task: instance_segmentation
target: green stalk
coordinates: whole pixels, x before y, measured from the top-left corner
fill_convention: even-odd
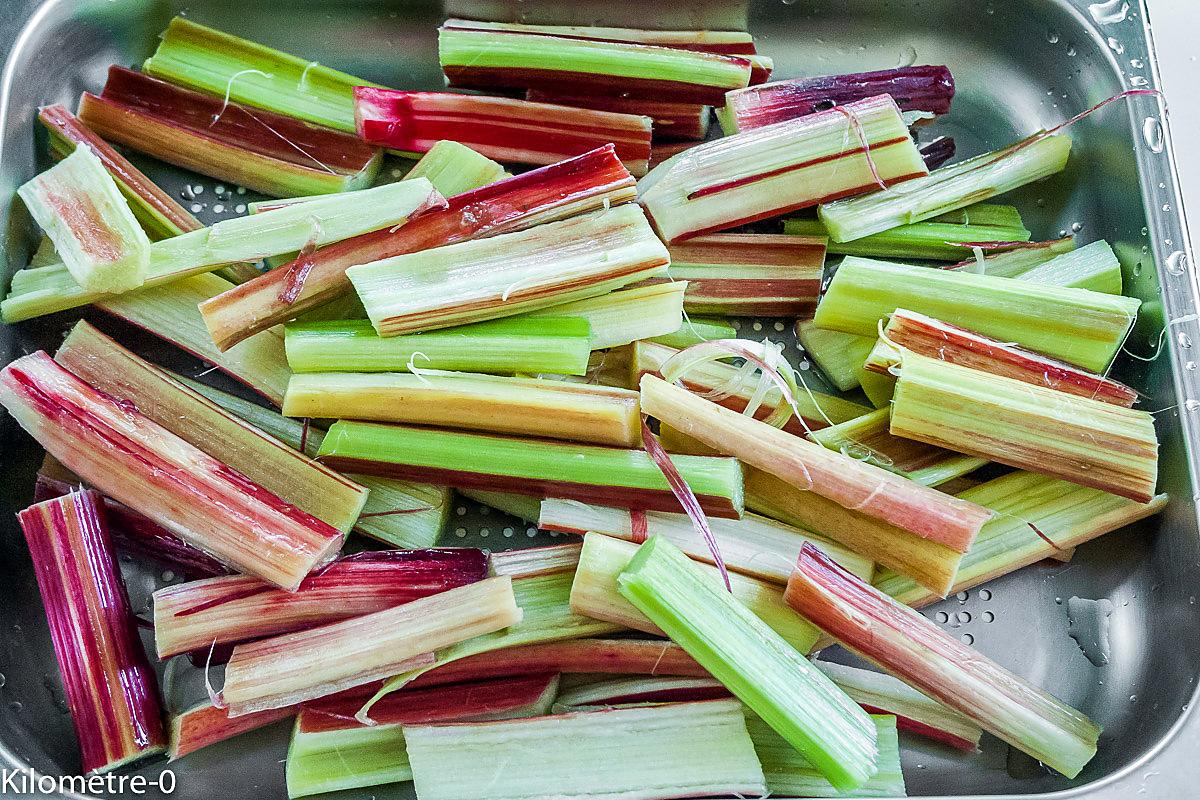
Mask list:
[[[619,591],[660,627],[802,755],[836,788],[845,792],[860,787],[878,771],[877,730],[865,712],[777,634],[710,579],[680,551],[660,536],[644,543],[618,579]]]
[[[972,257],[952,268],[984,273],[996,277],[1018,277],[1032,269],[1063,254],[1069,253],[1077,247],[1073,237],[1064,238],[1039,243],[1035,246],[1019,248],[985,256],[982,267],[978,266],[978,258]]]
[[[723,319],[702,317],[685,317],[682,324],[674,332],[648,338],[651,342],[680,350],[705,341],[737,338],[738,332],[731,323]]]
[[[841,391],[849,391],[860,385],[860,378],[864,363],[875,342],[875,336],[862,336],[819,328],[811,321],[798,321],[795,327],[796,336],[805,353],[815,362],[822,374]]]
[[[507,374],[544,372],[577,375],[585,375],[591,346],[589,324],[586,320],[567,316],[537,317],[518,316],[410,335],[380,337],[366,320],[303,322],[289,323],[285,329],[285,344],[289,366],[297,373],[340,371],[355,372],[395,372],[430,369]]]
[[[590,327],[591,349],[598,350],[627,345],[638,340],[652,338],[678,329],[683,321],[684,294],[688,286],[687,280],[667,283],[647,283],[608,293],[600,296],[553,306],[524,315],[536,324],[553,317],[573,317],[587,321]]]
[[[866,336],[876,336],[880,322],[900,307],[1004,341],[1009,341],[1096,372],[1103,372],[1115,356],[1137,315],[1140,300],[1080,289],[1037,284],[1026,281],[847,257],[839,268],[817,310],[814,323],[821,327]]]
[[[336,791],[384,785],[412,780],[412,772],[405,748],[405,742],[401,723],[307,733],[300,732],[298,719],[289,745],[286,764],[287,793],[289,800]]]
[[[962,243],[996,243],[1029,241],[1031,233],[1022,226],[998,226],[979,224],[960,224],[929,221],[903,225],[848,242],[829,241],[826,252],[833,254],[902,259],[923,259],[956,261],[971,257],[972,249]],[[784,234],[804,236],[829,236],[825,224],[818,219],[785,219]]]
[[[884,190],[822,204],[817,212],[832,241],[843,242],[855,240],[900,226],[919,222],[968,206],[1060,171],[1065,167],[1071,148],[1071,141],[1067,136],[1038,134],[1015,145],[935,170],[930,174],[912,179]]]
[[[1022,272],[1018,277],[1026,282],[1077,288],[1116,295],[1121,295],[1123,288],[1121,266],[1114,252],[1106,241],[1101,240],[1065,253]]]
[[[494,182],[508,176],[503,166],[458,142],[445,140],[435,143],[402,179],[407,180],[422,177],[428,179],[442,196],[450,197]]]
[[[1019,209],[1011,205],[984,203],[976,203],[963,208],[941,214],[928,220],[930,222],[960,225],[970,225],[1019,228],[1025,228]]]

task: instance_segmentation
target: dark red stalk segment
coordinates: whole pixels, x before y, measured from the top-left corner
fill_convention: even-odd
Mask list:
[[[230,574],[231,570],[202,551],[184,542],[158,523],[109,497],[103,495],[102,500],[112,539],[118,551],[154,562],[158,566],[173,570],[191,580]],[[80,487],[81,483],[73,474],[70,480],[48,474],[44,465],[36,479],[34,499],[39,502],[66,495]]]
[[[548,165],[613,142],[618,156],[635,175],[646,173],[650,151],[651,125],[643,117],[611,111],[600,111],[517,99],[437,92],[409,92],[367,87],[355,87],[355,110],[358,133],[366,142],[406,152],[425,152],[440,140],[455,140],[490,158],[505,162]]]
[[[618,97],[565,95],[535,90],[528,90],[525,98],[531,101],[651,117],[653,124],[654,139],[689,140],[699,140],[704,138],[708,127],[709,108],[705,105]]]
[[[377,724],[403,724],[414,725],[512,716],[524,709],[532,709],[545,696],[556,676],[551,673],[413,689],[409,686],[385,696],[371,707],[371,721]],[[379,685],[370,685],[364,688],[371,691],[352,690],[304,704],[299,720],[299,732],[306,733],[362,728],[362,723],[354,717],[365,701],[373,695]]]
[[[737,122],[738,130],[746,130],[825,110],[848,103],[883,94],[890,94],[902,111],[917,110],[940,115],[949,111],[955,89],[952,75],[945,66],[914,66],[873,72],[794,79],[774,82],[732,91],[726,95],[726,106]]]
[[[956,143],[953,137],[942,136],[922,145],[918,148],[927,168],[931,171],[947,163],[956,154]]]
[[[891,715],[896,717],[897,728],[966,752],[974,752],[978,750],[978,743],[958,736],[925,723],[906,717],[891,710],[881,709],[868,705],[862,705],[863,709],[871,714]]]
[[[19,512],[18,518],[31,554],[68,703],[82,753],[83,771],[91,774],[161,750],[166,746],[155,678],[142,649],[124,583],[115,560],[99,493],[84,491],[49,500]]]
[[[886,338],[894,344],[918,354],[1032,384],[1124,407],[1132,407],[1138,396],[1135,390],[1119,382],[1011,344],[1007,344],[963,328],[900,308],[893,315],[885,331]],[[878,372],[887,372],[887,365],[868,359],[868,368]]]
[[[614,146],[608,145],[559,163],[531,171],[452,197],[448,208],[424,214],[395,229],[384,229],[325,246],[309,257],[312,263],[301,292],[292,304],[279,301],[280,289],[286,284],[289,266],[285,265],[202,303],[200,308],[218,346],[224,350],[255,333],[291,319],[299,313],[352,290],[345,273],[349,267],[420,250],[517,230],[634,198],[636,182],[617,157]]]
[[[443,23],[442,28],[482,31],[490,34],[517,33],[578,40],[632,43],[727,55],[751,55],[756,53],[755,43],[751,40],[740,42],[716,42],[704,41],[708,31],[700,30],[694,31],[695,37],[693,41],[680,41],[678,37],[669,37],[655,30],[590,28],[586,26],[562,26],[560,30],[539,30],[535,27],[523,26],[518,30],[506,30],[459,19],[450,19]],[[606,31],[612,32],[616,30],[627,30],[628,36],[604,35]]]
[[[161,658],[216,644],[239,642],[290,632],[375,612],[483,579],[487,574],[487,555],[478,549],[392,550],[365,552],[341,558],[306,577],[294,593],[282,590],[249,576],[230,576],[167,587],[154,594],[156,645]]]
[[[569,95],[590,94],[619,97],[633,97],[710,105],[720,104],[724,100],[726,89],[687,82],[535,68],[480,68],[447,64],[442,67],[450,87],[459,88],[486,89],[529,88]],[[750,68],[750,62],[736,56],[728,56],[732,60],[740,61]]]
[[[178,129],[302,167],[354,176],[362,171],[376,154],[375,148],[348,134],[303,122],[290,117],[259,109],[253,109],[210,95],[183,88],[119,66],[112,66],[100,96],[88,95],[89,100],[96,100],[164,122]],[[139,143],[136,137],[123,143],[136,148]]]
[[[341,472],[417,481],[440,485],[511,493],[542,498],[554,497],[602,505],[679,513],[679,502],[670,490],[613,486],[479,473],[333,455],[319,457],[323,464]],[[722,518],[738,518],[740,514],[727,497],[696,495],[701,508],[705,513]]]

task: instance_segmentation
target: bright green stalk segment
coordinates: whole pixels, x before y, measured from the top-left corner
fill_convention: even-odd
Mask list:
[[[818,213],[833,242],[852,241],[902,225],[920,222],[970,205],[1058,172],[1064,168],[1071,149],[1071,140],[1063,135],[1042,135],[1042,138],[1027,139],[1015,145],[935,170],[927,176],[919,177],[880,191],[819,205]]]
[[[530,644],[602,636],[624,630],[621,626],[576,614],[570,609],[570,595],[574,571],[514,579],[512,586],[516,602],[523,612],[523,619],[518,623],[503,630],[469,639],[438,651],[434,663],[393,677],[365,704],[359,715],[369,715],[369,710],[378,700],[432,670],[471,655]]]
[[[884,715],[870,715],[876,727],[878,751],[878,770],[866,783],[849,793],[838,790],[800,753],[757,716],[747,713],[746,724],[764,772],[770,794],[779,797],[830,798],[898,798],[907,796],[901,765],[896,717]]]
[[[424,800],[645,800],[656,798],[731,796],[766,796],[762,770],[746,728],[739,703],[724,699],[584,711],[513,721],[445,726],[407,726],[405,732],[417,796]]]
[[[333,425],[319,450],[321,456],[406,465],[421,468],[487,474],[511,479],[515,483],[538,480],[597,486],[597,500],[603,502],[602,490],[620,495],[621,489],[671,491],[668,482],[645,450],[606,447],[359,422],[341,420]],[[725,498],[740,512],[742,505],[741,465],[734,458],[682,455],[671,458],[680,474],[697,495]]]
[[[1075,249],[1076,245],[1074,238],[1068,237],[1039,243],[1037,247],[1026,247],[986,256],[982,267],[973,264],[963,269],[997,277],[1015,278],[1046,262]]]
[[[693,345],[706,341],[738,338],[738,333],[731,323],[723,319],[702,317],[685,317],[681,326],[672,333],[650,337],[650,341],[681,350]]]
[[[795,330],[797,338],[804,351],[816,364],[823,375],[841,391],[848,391],[860,385],[860,376],[863,370],[863,366],[877,338],[818,328],[812,321],[797,322]]]
[[[893,396],[896,382],[894,376],[881,374],[861,368],[858,377],[862,390],[870,402],[877,410],[889,405]]]
[[[450,197],[494,182],[505,176],[505,169],[502,165],[455,141],[443,140],[434,144],[405,176],[405,180],[421,177],[427,178],[443,196]]]
[[[977,203],[966,207],[941,214],[927,221],[960,225],[993,226],[1019,228],[1025,228],[1021,214],[1015,206],[1009,205],[982,203]]]
[[[590,349],[590,330],[587,320],[571,317],[532,317],[518,316],[409,335],[381,338],[367,320],[357,320],[290,323],[285,327],[285,344],[289,366],[297,373],[337,371],[358,372],[408,371],[412,368],[507,374],[526,372],[582,375],[586,373]]]
[[[151,287],[213,270],[228,262],[255,261],[269,255],[299,250],[311,242],[322,245],[403,222],[437,196],[428,181],[417,179],[364,190],[329,195],[301,204],[287,206],[268,212],[223,220],[213,225],[150,244],[150,261],[144,286]],[[14,322],[91,303],[107,295],[82,289],[63,264],[20,271],[13,276],[11,291],[0,307],[5,322]]]
[[[184,19],[177,16],[171,21],[156,51],[143,65],[144,71],[158,78],[227,98],[231,101],[283,114],[351,133],[356,133],[353,91],[354,86],[379,86],[362,79]]]
[[[1086,542],[1098,536],[1160,512],[1167,503],[1167,495],[1159,495],[1146,505],[1098,490],[1030,472],[1017,471],[959,493],[959,497],[979,504],[998,512],[983,528],[961,561],[951,593],[965,590]],[[877,588],[901,602],[917,608],[941,599],[908,577],[881,566],[874,583]],[[1048,543],[1039,532],[1055,543]]]
[[[713,585],[683,552],[659,536],[647,541],[618,579],[619,591],[806,758],[839,790],[856,790],[878,771],[877,731],[867,714],[800,654],[719,586]]]
[[[678,329],[683,319],[684,294],[688,285],[687,280],[668,283],[638,285],[599,296],[553,306],[523,316],[539,321],[548,317],[569,316],[588,321],[591,331],[591,350],[598,350],[622,346]]]
[[[370,476],[355,476],[351,479],[369,490],[367,501],[354,529],[359,533],[400,548],[426,548],[435,545],[450,511],[450,490],[445,487]],[[177,375],[176,378],[231,413],[298,450],[303,446],[306,455],[315,456],[326,433],[311,424],[306,431],[302,421],[285,417],[275,411]]]
[[[412,780],[412,775],[401,724],[393,724],[363,727],[332,731],[301,733],[298,719],[289,746],[286,764],[286,779],[288,798],[295,798],[348,789],[373,786]]]
[[[1124,290],[1120,263],[1107,241],[1099,240],[1081,248],[1065,253],[1021,273],[1018,278],[1028,282],[1084,289],[1119,296]]]
[[[835,254],[904,259],[923,259],[956,261],[971,257],[972,249],[956,243],[1028,241],[1031,235],[1023,226],[1009,227],[975,224],[969,225],[927,221],[897,227],[847,242],[830,241],[827,246],[827,253]],[[810,236],[828,236],[828,231],[820,219],[787,219],[784,224],[784,234]]]
[[[1137,315],[1140,300],[1080,289],[1036,284],[1027,281],[847,257],[839,268],[817,310],[813,323],[821,327],[867,336],[876,336],[879,323],[898,308],[906,308],[1002,341],[1012,341],[1027,348],[1097,372],[1103,372],[1113,360]]]

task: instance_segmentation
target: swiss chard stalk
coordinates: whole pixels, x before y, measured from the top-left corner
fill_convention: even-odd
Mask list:
[[[928,174],[894,101],[884,94],[811,115],[766,126],[692,147],[654,167],[639,185],[639,196],[660,235],[671,242],[774,216],[827,201],[862,193],[882,184],[894,188],[901,182]]]
[[[1158,445],[1153,416],[1145,412],[911,353],[904,351],[892,411],[890,430],[893,434],[993,460],[1106,491],[1141,502],[1149,502],[1154,496],[1158,470]]]
[[[458,141],[443,140],[433,143],[404,177],[406,181],[424,176],[444,197],[451,197],[492,183],[508,176],[503,166]]]
[[[445,210],[429,213],[398,229],[382,229],[317,251],[286,267],[278,269],[201,304],[200,309],[218,347],[224,350],[255,333],[295,318],[298,314],[353,291],[346,274],[347,268],[417,251],[521,229],[629,201],[635,196],[635,181],[615,155],[613,146],[605,146],[582,156],[518,175],[453,197]],[[289,286],[288,274],[292,267],[303,268],[306,278],[289,303],[279,299]]]
[[[987,731],[1066,776],[1074,778],[1095,754],[1101,728],[1080,712],[1035,687],[941,630],[932,622],[845,572],[813,545],[807,545],[786,590],[788,602],[848,648],[873,661],[914,688],[970,718]]]
[[[645,450],[619,448],[341,420],[332,426],[319,451],[323,463],[349,472],[546,497],[551,496],[661,510],[678,510],[679,504],[662,474]],[[726,517],[741,516],[741,467],[734,458],[678,457],[675,465],[694,491],[706,513]]]
[[[680,350],[702,342],[720,339],[735,339],[739,334],[730,321],[718,318],[691,317],[685,318],[680,326],[672,332],[658,336],[647,337],[649,342]]]
[[[594,297],[553,306],[520,316],[539,328],[549,322],[548,318],[567,316],[585,320],[590,327],[591,350],[599,350],[618,347],[678,329],[684,320],[685,293],[689,285],[686,281],[661,283],[645,283]]]
[[[1100,240],[1074,250],[1065,252],[1021,272],[1017,277],[1028,282],[1084,289],[1120,296],[1123,288],[1121,265],[1108,242]],[[984,270],[985,274],[994,274],[985,259]],[[1046,248],[1046,252],[1052,252],[1050,248]]]
[[[847,242],[829,242],[827,251],[833,254],[899,259],[920,259],[956,261],[972,256],[972,246],[984,246],[991,252],[999,252],[1017,248],[1030,239],[1031,233],[1022,226],[1013,227],[979,224],[959,224],[931,221],[926,221],[897,227]],[[827,230],[819,219],[790,219],[785,221],[784,234],[801,236],[827,236]]]
[[[1074,238],[1066,237],[1060,239],[1031,243],[1019,248],[986,255],[981,259],[976,255],[951,266],[947,269],[979,272],[997,277],[1017,277],[1037,266],[1075,249],[1076,245]]]
[[[688,284],[684,299],[684,309],[690,313],[730,316],[776,316],[809,317],[815,308],[820,291],[825,255],[825,239],[821,237],[805,237],[770,234],[713,234],[694,238],[669,246],[671,262],[669,273],[673,280],[686,280]]]
[[[816,313],[815,322],[820,327],[866,336],[876,336],[879,324],[900,307],[1053,357],[1092,371],[1103,372],[1114,358],[1134,321],[1140,306],[1140,300],[1081,289],[1038,284],[1023,280],[847,257],[838,269]]]
[[[652,538],[644,544],[618,578],[619,591],[677,642],[776,732],[801,753],[838,789],[846,792],[862,785],[878,771],[877,731],[865,713],[816,668],[721,587],[710,580],[684,554],[664,539]]]
[[[40,503],[17,513],[31,555],[72,720],[81,749],[83,772],[90,774],[105,772],[166,749],[155,677],[139,641],[134,618],[113,550],[99,493],[84,490]]]
[[[188,89],[118,66],[111,66],[101,95],[84,92],[78,112],[83,122],[105,138],[180,167],[275,196],[286,197],[340,192],[369,187],[380,170],[381,150],[354,136],[303,122],[287,116],[242,105]]]
[[[796,338],[806,354],[814,361],[821,372],[835,387],[844,392],[849,391],[859,386],[864,363],[875,342],[874,337],[862,336],[817,327],[811,320],[798,321],[795,327]]]
[[[151,244],[116,184],[97,155],[88,146],[80,146],[56,165],[22,185],[17,192],[34,219],[50,239],[62,263],[65,280],[73,282],[87,292],[123,292],[143,284],[148,276]]]
[[[562,689],[555,700],[554,706],[556,711],[584,710],[589,708],[636,704],[698,701],[730,697],[730,692],[718,681],[710,677],[643,676],[632,677],[625,676],[617,678],[604,678],[571,685]]]
[[[754,55],[757,49],[752,36],[749,32],[734,30],[663,30],[620,27],[567,25],[545,25],[521,23],[481,21],[461,19],[448,19],[442,26],[447,29],[481,31],[497,33],[517,33],[609,42],[623,42],[729,55]]]
[[[441,140],[454,140],[488,157],[508,163],[548,165],[610,143],[614,144],[617,155],[634,176],[644,175],[648,168],[652,123],[649,117],[611,111],[602,111],[510,98],[440,92],[412,92],[358,86],[354,91],[358,134],[369,143],[405,153],[424,153]]]
[[[521,548],[492,553],[489,562],[489,575],[508,575],[516,579],[555,574],[574,571],[578,565],[582,545],[572,542],[563,544],[528,548]]]
[[[476,241],[467,241],[351,267],[346,272],[377,331],[384,337],[507,316],[599,295],[665,272],[670,259],[665,248],[655,235],[638,205],[628,205]]]
[[[719,700],[576,712],[524,720],[404,727],[404,736],[416,790],[424,800],[518,800],[522,798],[566,796],[583,800],[622,797],[630,800],[714,796],[763,796],[766,790],[762,772],[737,701]],[[656,758],[644,758],[651,751]]]
[[[153,594],[155,645],[160,659],[210,646],[241,642],[317,626],[375,612],[483,579],[487,571],[486,556],[481,550],[465,549],[368,551],[341,558],[305,578],[295,592],[285,592],[254,578],[238,575],[219,577],[164,587]]]
[[[637,98],[613,97],[594,95],[572,95],[536,90],[528,90],[525,98],[530,101],[648,117],[652,120],[653,138],[658,139],[693,141],[703,140],[708,132],[711,112],[709,107],[701,104]]]
[[[336,556],[344,536],[334,527],[302,511],[147,418],[129,403],[98,391],[39,351],[16,361],[0,372],[0,402],[48,452],[92,486],[159,522],[182,539],[242,571],[288,589],[295,589],[308,572]],[[213,513],[219,507],[229,513]]]

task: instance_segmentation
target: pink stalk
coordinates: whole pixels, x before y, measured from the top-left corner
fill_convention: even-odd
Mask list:
[[[710,107],[698,104],[630,98],[594,96],[566,95],[536,90],[528,90],[525,98],[531,101],[649,117],[652,119],[654,139],[695,141],[705,138],[709,127]]]

